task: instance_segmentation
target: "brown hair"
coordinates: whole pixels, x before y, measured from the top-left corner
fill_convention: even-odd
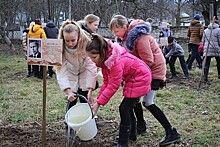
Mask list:
[[[106,40],[101,36],[98,34],[93,34],[92,37],[92,39],[88,45],[87,44],[86,51],[92,54],[99,54],[101,58],[101,59],[103,62],[106,56],[106,53],[108,49],[108,44]]]
[[[40,19],[35,19],[34,23],[35,21],[35,24],[41,25],[42,24]]]
[[[75,21],[66,20],[62,25],[59,31],[58,39],[63,39],[64,41],[63,32],[70,33],[74,31],[76,31],[78,34],[77,49],[77,53],[83,55],[85,55],[85,49],[87,44],[90,40],[88,36],[86,35],[85,34],[83,31]],[[65,43],[64,42],[63,47],[65,47]]]
[[[112,32],[112,29],[120,27],[124,27],[122,26],[127,25],[128,27],[128,21],[126,17],[122,15],[114,15],[111,20],[109,24],[109,27]]]
[[[89,14],[85,16],[84,19],[85,23],[87,24],[92,23],[96,21],[99,21],[101,19],[99,17],[93,14]]]

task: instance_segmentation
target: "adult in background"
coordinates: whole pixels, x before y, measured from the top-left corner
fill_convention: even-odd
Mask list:
[[[159,45],[161,42],[161,38],[167,37],[165,38],[167,38],[171,36],[172,36],[172,34],[170,29],[170,25],[168,22],[167,25],[162,26],[159,34]],[[165,47],[167,46],[161,46],[162,51],[164,55],[164,56],[169,52],[168,48]],[[169,58],[166,58],[166,63],[169,63]]]
[[[35,22],[35,23],[30,29],[29,27],[28,38],[41,38],[45,39],[47,38],[45,32],[42,27],[42,24],[40,19],[36,19]],[[42,65],[38,66],[40,65],[33,65],[34,71],[34,76],[40,79],[43,79],[43,67]]]
[[[190,27],[189,25],[187,36],[189,37],[189,42],[188,46],[189,56],[187,62],[189,71],[190,70],[192,69],[192,64],[196,58],[196,60],[200,69],[202,66],[202,59],[200,55],[199,54],[198,50],[200,41],[201,41],[204,29],[203,25],[201,24],[199,20],[200,20],[200,16],[201,15],[197,14],[193,17],[195,18],[191,21]]]
[[[47,38],[56,39],[57,39],[59,31],[59,30],[56,26],[52,20],[49,20],[46,25],[46,27],[44,27],[44,30],[46,34]],[[48,76],[50,77],[54,76],[52,75],[56,73],[53,71],[53,66],[48,66]]]
[[[204,49],[203,56],[205,57],[207,51],[206,65],[205,63],[204,74],[204,81],[207,82],[208,82],[208,78],[209,68],[212,56],[213,57],[214,57],[217,63],[218,80],[219,78],[220,80],[220,34],[219,21],[217,20],[215,20],[213,25],[211,22],[208,26],[208,28],[204,30],[202,41],[204,45]],[[210,37],[211,29],[213,29],[212,32],[211,39]],[[209,44],[209,48],[208,49],[208,44]],[[209,42],[210,40],[210,45],[209,43],[208,40]]]
[[[148,94],[144,96],[144,100],[143,104],[160,123],[164,128],[166,132],[165,138],[161,143],[160,141],[160,146],[166,146],[173,143],[178,142],[181,140],[180,134],[177,132],[176,128],[172,127],[170,123],[161,109],[154,104],[154,100],[157,90],[163,87],[166,80],[166,66],[165,59],[160,48],[156,41],[154,37],[150,35],[149,29],[143,20],[133,20],[129,25],[127,18],[121,15],[116,15],[112,17],[109,25],[110,29],[117,37],[121,38],[123,44],[127,49],[128,51],[142,60],[151,68],[152,73],[152,77],[151,90]],[[139,113],[135,112],[136,117],[141,117],[137,115],[143,115],[141,104],[140,103],[133,109],[139,109]],[[135,130],[135,124],[132,124],[133,128],[131,128],[131,132]]]

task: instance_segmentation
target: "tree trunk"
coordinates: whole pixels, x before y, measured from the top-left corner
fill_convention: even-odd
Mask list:
[[[7,43],[8,46],[9,44],[10,49],[15,50],[15,48],[12,42],[8,37],[5,32],[4,28],[3,27],[0,31],[1,36],[3,40]]]

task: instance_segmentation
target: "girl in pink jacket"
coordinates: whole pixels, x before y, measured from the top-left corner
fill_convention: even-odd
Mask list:
[[[116,36],[121,39],[121,44],[126,47],[127,50],[131,53],[145,62],[150,68],[152,72],[152,77],[151,90],[148,94],[144,96],[143,103],[144,107],[148,109],[151,113],[165,129],[166,135],[164,140],[160,142],[159,146],[165,146],[169,145],[173,143],[180,142],[181,138],[176,128],[172,127],[170,123],[165,115],[161,109],[154,103],[154,99],[157,91],[158,90],[163,87],[166,80],[166,66],[165,59],[160,48],[156,41],[154,37],[150,35],[150,31],[149,27],[145,23],[145,21],[139,19],[128,22],[128,19],[122,15],[115,15],[111,20],[109,25],[110,29],[114,34]],[[142,106],[139,102],[134,109],[137,120],[137,131],[144,132],[146,131],[146,127],[144,119],[143,114]],[[135,126],[133,126],[133,131],[135,131]],[[144,123],[139,123],[143,121]]]
[[[124,97],[119,107],[119,110],[121,119],[119,133],[118,146],[128,146],[129,137],[134,137],[130,133],[131,123],[136,121],[134,116],[133,109],[134,105],[138,102],[140,97],[148,93],[151,89],[150,82],[151,84],[152,77],[150,69],[145,63],[136,57],[129,53],[122,47],[118,44],[107,41],[98,34],[94,34],[91,43],[88,44],[86,48],[87,54],[96,65],[101,68],[104,80],[103,84],[101,87],[98,97],[96,101],[92,107],[95,115],[100,105],[105,105],[116,92],[119,88],[123,80],[123,95]]]

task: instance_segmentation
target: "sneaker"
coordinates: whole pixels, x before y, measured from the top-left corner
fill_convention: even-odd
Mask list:
[[[188,79],[190,77],[185,75],[184,74],[183,79]]]
[[[172,79],[176,77],[176,75],[172,75],[168,78],[171,79]]]
[[[35,75],[32,73],[28,73],[26,77],[28,78],[29,77],[33,77]]]
[[[176,128],[171,128],[166,135],[164,140],[160,142],[159,146],[162,147],[167,146],[174,143],[179,143],[181,140],[180,134],[177,132]]]

